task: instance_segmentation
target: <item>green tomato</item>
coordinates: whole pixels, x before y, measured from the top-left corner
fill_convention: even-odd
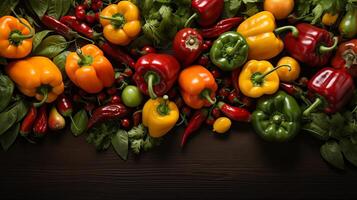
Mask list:
[[[143,98],[141,93],[137,86],[130,85],[128,86],[126,86],[122,92],[121,97],[122,100],[125,105],[129,107],[135,107],[139,106],[142,102]]]

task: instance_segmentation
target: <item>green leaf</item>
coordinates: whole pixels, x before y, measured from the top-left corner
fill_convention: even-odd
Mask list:
[[[17,115],[16,123],[21,121],[26,115],[28,111],[28,106],[24,100],[19,100],[16,104],[14,108],[13,108],[15,113],[16,111]]]
[[[59,19],[61,17],[63,8],[62,7],[62,0],[61,1],[59,0],[48,0],[48,8],[47,13],[48,15],[53,17],[57,19]]]
[[[348,133],[345,130],[345,118],[339,113],[337,113],[333,115],[330,117],[329,125],[330,123],[329,135],[334,138],[336,139],[340,139],[346,136],[347,136]]]
[[[65,69],[66,59],[68,55],[71,52],[69,51],[65,51],[61,53],[53,58],[53,61],[60,70],[62,74],[62,76],[65,76],[66,74]]]
[[[8,106],[10,102],[14,91],[14,87],[15,87],[13,82],[12,81],[8,76],[4,75],[0,75],[0,112],[1,112]]]
[[[61,17],[64,16],[68,13],[70,9],[72,4],[73,4],[73,0],[62,0],[62,10]]]
[[[49,3],[48,0],[29,0],[30,5],[32,9],[40,19],[41,19],[46,12],[48,8]]]
[[[14,10],[15,8],[19,2],[19,0],[1,0],[0,3],[0,16],[3,16],[11,14],[13,8]]]
[[[144,140],[142,139],[134,139],[136,140],[132,140],[131,143],[130,147],[131,149],[134,154],[139,154],[144,142]]]
[[[13,109],[9,109],[11,110],[1,113],[0,114],[0,135],[4,134],[7,130],[15,124],[17,119],[17,114]]]
[[[66,40],[63,36],[57,35],[51,35],[43,40],[38,46],[33,53],[33,55],[40,56],[44,56],[50,58],[52,58],[56,56],[60,53],[67,48],[67,44]]]
[[[8,64],[7,59],[2,57],[0,57],[0,65],[4,65],[4,66]]]
[[[45,31],[37,32],[35,35],[33,39],[33,46],[32,51],[35,51],[38,46],[48,34],[52,32],[51,30],[43,30]]]
[[[344,169],[344,161],[341,149],[338,143],[334,141],[328,141],[323,145],[321,146],[320,151],[322,158],[330,164],[335,167],[339,169]]]
[[[136,127],[133,127],[128,133],[128,137],[131,139],[140,139],[144,137],[145,135],[145,127],[141,124]]]
[[[128,155],[128,151],[129,143],[128,134],[126,131],[122,130],[118,130],[116,134],[112,137],[111,143],[115,151],[123,160],[127,160]]]
[[[224,2],[224,6],[223,17],[225,18],[229,18],[233,17],[237,15],[240,8],[241,8],[242,2],[241,0],[225,0]]]
[[[0,141],[2,148],[6,151],[13,145],[18,135],[20,128],[20,123],[16,123],[18,124],[13,125],[10,129],[0,136]]]
[[[321,140],[326,140],[330,138],[329,132],[330,130],[330,126],[329,122],[330,120],[328,116],[324,113],[311,113],[309,117],[308,122],[303,125],[302,129],[309,132],[310,133],[315,137]]]
[[[346,138],[340,140],[340,145],[342,149],[342,151],[346,159],[355,166],[357,167],[357,145],[353,143],[350,139]]]
[[[71,130],[74,136],[78,136],[85,132],[86,129],[88,124],[88,117],[87,112],[83,109],[79,111],[78,111],[73,118],[73,120],[71,124]]]

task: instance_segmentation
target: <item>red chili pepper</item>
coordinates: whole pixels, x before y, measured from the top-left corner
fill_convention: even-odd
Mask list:
[[[61,22],[68,26],[79,33],[90,39],[98,39],[101,34],[100,34],[96,32],[89,26],[85,23],[83,22],[79,22],[75,16],[64,16],[60,19],[60,23]]]
[[[74,38],[78,37],[78,33],[75,32],[69,27],[65,24],[59,21],[53,17],[48,15],[44,15],[41,19],[41,22],[50,29],[55,31],[57,33],[65,37],[66,39],[71,40]]]
[[[86,11],[87,7],[84,5],[79,5],[75,7],[75,15],[77,19],[77,20],[81,21],[85,21],[86,17]]]
[[[230,18],[224,19],[219,22],[213,27],[201,30],[201,35],[205,38],[216,38],[220,36],[222,34],[232,29],[232,28],[236,28],[244,19],[241,17],[233,17],[235,18]]]
[[[133,126],[135,127],[139,125],[140,123],[141,125],[142,119],[142,111],[140,110],[133,113]]]
[[[173,49],[175,57],[181,62],[184,67],[191,65],[199,56],[203,51],[202,47],[204,42],[202,37],[199,33],[199,32],[194,29],[190,28],[185,28],[177,32],[173,42]]]
[[[245,122],[250,122],[251,118],[251,113],[247,110],[243,108],[235,107],[227,104],[223,102],[218,102],[218,104],[217,104],[219,108],[226,116],[232,120],[236,121]]]
[[[87,12],[87,13],[85,18],[87,23],[92,24],[94,24],[97,20],[96,13],[92,12],[94,11],[91,11]]]
[[[125,119],[122,119],[120,124],[121,126],[122,127],[127,130],[129,129],[131,124],[129,119],[127,118],[123,118]]]
[[[154,47],[150,46],[144,46],[141,50],[141,55],[145,55],[151,53],[157,53],[156,49]]]
[[[178,77],[180,70],[180,65],[177,60],[173,56],[166,54],[155,54],[151,53],[153,54],[148,54],[140,58],[135,65],[135,73],[133,78],[139,88],[144,94],[148,95],[152,98],[156,98],[157,96],[161,96],[168,92],[172,87],[176,81]]]
[[[135,63],[134,59],[130,57],[130,55],[125,52],[119,46],[115,46],[107,42],[101,42],[100,41],[99,46],[104,52],[106,54],[118,62],[123,63],[127,65],[132,68],[134,68],[135,64]]]
[[[310,24],[305,23],[301,23],[296,26],[299,33],[296,38],[291,31],[286,36],[284,40],[285,47],[292,57],[293,57],[301,62],[306,64],[312,67],[321,67],[327,64],[330,58],[332,52],[338,44],[338,40],[337,37],[332,38],[330,33],[327,30],[316,27]]]
[[[280,88],[284,91],[290,95],[295,96],[293,97],[299,98],[304,101],[304,102],[306,105],[310,105],[310,103],[308,99],[304,96],[304,92],[300,87],[290,83],[280,83]]]
[[[309,94],[308,92],[309,97],[315,98],[315,102],[304,111],[304,116],[306,116],[320,107],[327,113],[334,113],[339,111],[345,104],[349,102],[352,97],[355,88],[353,80],[350,74],[343,70],[339,70],[332,68],[324,68],[317,72],[310,80],[308,84]]]
[[[181,147],[183,147],[185,145],[188,138],[190,136],[198,130],[206,119],[208,115],[208,110],[206,109],[200,109],[202,110],[197,110],[190,119],[187,126],[186,126],[181,142]]]
[[[236,94],[238,95],[240,94],[239,81],[238,82],[239,78],[239,77],[241,70],[242,69],[238,68],[234,70],[231,74],[231,81],[235,90]]]
[[[102,122],[108,120],[119,119],[127,116],[129,113],[128,109],[122,104],[120,103],[116,104],[111,104],[100,107],[94,110],[94,111],[88,123],[88,129],[92,128],[96,123]]]
[[[332,66],[337,69],[344,69],[348,71],[353,77],[357,77],[357,39],[353,39],[353,40],[348,41],[341,44],[340,45],[333,59],[332,60]]]
[[[60,114],[64,116],[65,117],[71,117],[72,115],[73,109],[72,102],[68,97],[63,94],[57,98],[57,108]]]
[[[21,136],[28,136],[32,129],[37,115],[37,108],[35,106],[31,106],[21,124],[19,133],[20,131]]]
[[[191,7],[195,13],[188,19],[184,27],[188,27],[194,19],[198,18],[197,22],[200,26],[204,27],[208,27],[212,25],[218,20],[222,13],[224,6],[224,0],[192,0],[191,3]]]
[[[35,137],[42,137],[47,134],[48,128],[48,121],[47,106],[48,105],[44,104],[39,108],[38,113],[38,114],[34,122],[33,127],[33,132]]]
[[[232,104],[241,103],[239,99],[238,98],[237,92],[233,91],[227,96],[227,98],[230,104]]]

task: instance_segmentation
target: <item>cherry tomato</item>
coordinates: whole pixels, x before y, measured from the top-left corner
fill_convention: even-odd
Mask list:
[[[156,53],[157,52],[155,48],[150,46],[144,46],[141,50],[141,54],[144,55],[151,53]]]
[[[125,118],[121,120],[121,126],[125,129],[129,129],[131,124],[129,119]]]
[[[115,95],[114,94],[111,98],[110,103],[114,103],[112,104],[118,103],[122,103],[122,101],[120,97],[121,96]]]
[[[127,86],[126,86],[122,92],[121,97],[122,100],[125,105],[129,107],[136,107],[140,105],[142,103],[143,97],[138,87],[131,85]]]

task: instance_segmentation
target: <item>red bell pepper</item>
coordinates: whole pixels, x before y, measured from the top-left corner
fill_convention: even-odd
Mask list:
[[[312,67],[316,67],[326,65],[330,58],[332,52],[336,47],[338,43],[337,37],[332,38],[330,33],[327,30],[316,27],[310,24],[305,23],[301,23],[296,26],[299,32],[298,36],[296,38],[291,32],[287,34],[284,40],[285,47],[291,56],[303,63],[304,63]]]
[[[338,49],[336,53],[336,54],[332,60],[332,66],[337,69],[344,69],[348,71],[353,77],[357,77],[357,39],[352,39],[354,40],[351,40],[341,44]]]
[[[152,98],[156,98],[157,96],[161,96],[170,90],[176,81],[178,77],[180,69],[180,65],[177,60],[173,56],[165,54],[156,54],[152,53],[143,56],[139,58],[135,65],[135,73],[133,78],[139,88],[144,94],[148,95]]]
[[[304,112],[304,116],[308,115],[312,112],[321,107],[326,113],[334,113],[339,111],[351,98],[355,89],[353,80],[351,76],[345,71],[332,68],[323,68],[313,77],[309,80],[308,85],[308,96],[313,99],[315,99],[314,103],[307,108]]]
[[[223,11],[224,5],[224,0],[192,0],[191,3],[191,7],[194,11],[195,12],[187,21],[185,25],[185,27],[187,27],[191,24],[194,19],[199,18],[197,22],[200,26],[204,27],[208,27],[212,25],[218,20],[221,15]]]
[[[173,49],[175,56],[183,65],[183,66],[187,66],[193,63],[199,56],[203,51],[203,44],[204,42],[202,37],[199,32],[194,29],[190,28],[186,28],[181,30],[176,34],[173,44]]]

